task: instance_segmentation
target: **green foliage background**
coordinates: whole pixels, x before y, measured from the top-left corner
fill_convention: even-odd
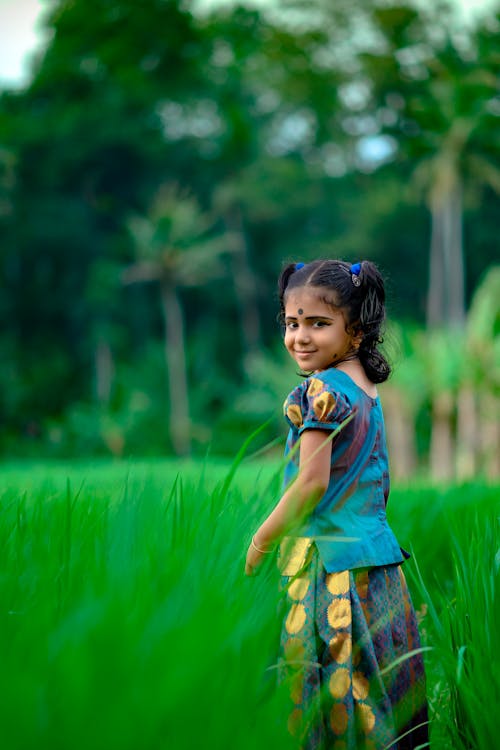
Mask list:
[[[165,318],[159,289],[174,292],[183,314],[185,352],[170,342],[173,361],[185,362],[193,451],[231,453],[235,441],[271,414],[265,394],[247,411],[256,376],[285,379],[276,324],[275,279],[284,260],[328,256],[377,261],[388,278],[389,315],[406,327],[425,324],[432,208],[453,179],[461,185],[460,214],[464,224],[465,304],[498,255],[497,211],[500,186],[498,12],[496,5],[471,28],[460,27],[450,1],[415,10],[411,2],[277,2],[261,10],[246,5],[215,5],[207,11],[177,0],[48,0],[44,17],[47,45],[34,63],[28,87],[0,93],[0,390],[1,450],[11,456],[144,455],[178,451],[168,423],[176,397],[166,386],[170,368],[164,361]],[[192,218],[183,232],[177,230],[189,204]],[[175,197],[169,208],[160,201],[165,193]]]

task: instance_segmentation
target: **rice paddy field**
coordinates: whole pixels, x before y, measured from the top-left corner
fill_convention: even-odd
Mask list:
[[[241,750],[294,748],[286,730],[285,697],[276,686],[278,572],[270,558],[257,578],[243,577],[244,556],[252,531],[279,496],[280,467],[277,463],[242,461],[240,454],[233,465],[217,461],[185,463],[162,461],[118,463],[12,464],[0,468],[0,747],[10,750],[25,748],[128,750]],[[392,489],[389,518],[401,544],[414,555],[404,566],[419,616],[427,667],[433,749],[492,749],[498,741],[500,693],[499,487],[482,481],[464,486],[431,486],[421,481]]]

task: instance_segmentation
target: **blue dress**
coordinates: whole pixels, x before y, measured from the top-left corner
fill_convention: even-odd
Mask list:
[[[379,399],[370,398],[347,374],[332,367],[306,379],[285,399],[284,412],[290,427],[286,449],[289,462],[284,476],[287,485],[298,471],[300,437],[305,429],[319,429],[329,433],[332,441],[330,481],[325,494],[301,528],[281,543],[279,563],[285,592],[282,634],[281,678],[287,683],[292,706],[288,724],[300,747],[318,750],[408,750],[428,742],[424,671],[421,653],[406,656],[420,647],[416,617],[402,570],[403,554],[387,521],[386,510],[390,484],[383,415]]]

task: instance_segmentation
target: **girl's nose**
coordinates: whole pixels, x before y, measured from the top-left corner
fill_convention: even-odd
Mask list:
[[[306,342],[310,340],[310,336],[309,332],[307,328],[303,326],[299,326],[296,337],[298,342]]]

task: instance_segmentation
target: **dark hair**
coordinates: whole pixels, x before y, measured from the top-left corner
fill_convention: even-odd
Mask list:
[[[324,290],[321,300],[337,309],[342,309],[346,316],[347,329],[362,335],[358,355],[367,376],[374,383],[384,382],[390,376],[391,368],[387,360],[378,347],[383,342],[382,329],[385,318],[385,292],[383,279],[377,267],[371,261],[364,261],[359,264],[358,285],[354,284],[351,264],[337,260],[317,260],[297,268],[295,263],[288,264],[283,268],[278,281],[280,308],[280,322],[284,324],[286,295],[292,289],[311,287]]]

